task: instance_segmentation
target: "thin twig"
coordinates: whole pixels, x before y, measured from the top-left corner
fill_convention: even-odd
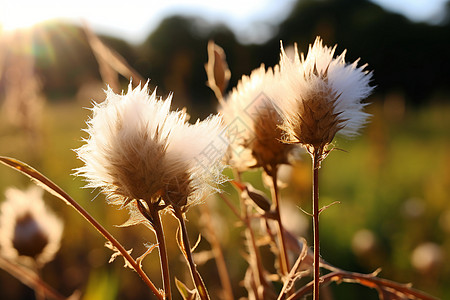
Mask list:
[[[370,274],[364,274],[341,270],[332,272],[321,277],[321,283],[324,284],[330,282],[351,282],[358,283],[367,287],[376,289],[380,293],[385,293],[395,297],[389,299],[404,299],[399,297],[397,293],[401,293],[409,299],[426,300],[438,300],[436,298],[417,290],[413,289],[410,284],[401,284],[388,280],[376,277],[377,272]],[[290,300],[294,300],[298,299],[312,292],[313,282],[310,282],[287,299]]]
[[[163,299],[163,296],[139,265],[119,242],[95,219],[82,207],[63,190],[49,179],[38,171],[24,163],[15,159],[6,157],[0,156],[0,162],[26,175],[35,181],[49,192],[63,201],[74,209],[80,214],[105,238],[115,247],[130,264],[131,266],[138,274],[144,282],[152,291],[156,295],[158,299]]]
[[[236,217],[243,223],[247,226],[246,221],[241,215],[238,210],[228,197],[227,197],[222,193],[218,193],[219,196],[226,204],[231,210]]]
[[[286,299],[285,298],[286,296],[292,288],[295,282],[295,280],[300,279],[303,274],[306,274],[310,272],[308,271],[298,273],[300,266],[306,257],[307,253],[306,240],[302,239],[303,246],[300,254],[294,265],[285,280],[284,283],[283,287],[278,297],[278,300]]]

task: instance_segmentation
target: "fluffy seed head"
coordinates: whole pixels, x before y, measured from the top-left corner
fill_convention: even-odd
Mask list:
[[[5,193],[6,197],[6,201],[1,204],[0,211],[0,237],[1,253],[6,257],[15,260],[33,261],[41,266],[52,260],[54,256],[59,249],[63,226],[62,222],[51,212],[45,206],[42,197],[43,191],[36,187],[32,187],[25,191],[14,188],[7,189]]]
[[[222,117],[218,115],[213,115],[202,121],[198,121],[194,124],[184,124],[176,129],[174,128],[167,150],[167,154],[174,161],[177,171],[174,175],[169,177],[168,184],[164,190],[164,199],[173,205],[186,208],[201,201],[210,193],[218,190],[216,186],[226,180],[222,173],[224,168],[223,159],[228,147],[228,141],[224,135],[224,129]]]
[[[171,95],[165,101],[157,97],[155,92],[149,95],[147,85],[132,89],[131,82],[127,94],[118,95],[108,88],[106,99],[103,103],[94,105],[93,116],[88,123],[87,132],[90,136],[85,140],[86,144],[76,150],[78,157],[86,164],[77,170],[77,174],[85,177],[88,182],[87,187],[99,188],[105,193],[110,203],[126,207],[132,200],[143,200],[149,204],[154,203],[162,197],[166,204],[185,205],[195,202],[201,191],[205,191],[211,182],[206,180],[214,177],[214,183],[221,171],[220,162],[227,146],[226,140],[217,141],[221,127],[221,120],[218,115],[192,125],[186,124],[187,114],[181,111],[170,111]],[[207,170],[201,174],[197,161],[201,155],[201,151],[214,141],[218,153],[211,161],[202,165]],[[129,209],[136,210],[136,205],[130,205]],[[131,215],[138,216],[130,210]]]
[[[274,166],[287,162],[287,155],[292,148],[292,146],[280,142],[283,132],[279,127],[283,121],[275,104],[267,92],[268,88],[278,83],[279,72],[278,67],[266,70],[263,64],[261,67],[252,71],[250,76],[243,76],[237,85],[227,97],[225,105],[221,109],[228,127],[227,131],[231,144],[230,149],[231,157],[230,164],[237,168],[242,170],[252,167],[262,167],[269,171]]]
[[[372,74],[364,70],[365,66],[357,67],[357,61],[351,64],[345,63],[345,51],[334,59],[335,48],[324,47],[321,39],[317,38],[313,46],[310,46],[306,58],[300,57],[296,48],[293,58],[288,57],[282,46],[280,63],[282,88],[277,93],[271,92],[278,103],[286,103],[280,106],[284,120],[281,127],[286,133],[286,141],[296,143],[321,149],[331,142],[338,131],[342,136],[350,137],[355,136],[360,128],[364,125],[369,115],[362,111],[366,104],[361,103],[374,89],[369,84]]]

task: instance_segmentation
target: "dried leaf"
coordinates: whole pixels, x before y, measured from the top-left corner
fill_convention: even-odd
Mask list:
[[[145,257],[149,254],[157,247],[158,247],[158,244],[147,244],[145,245],[147,249],[146,252],[136,259],[136,261],[142,269],[142,262]]]
[[[107,241],[104,246],[110,249],[115,252],[111,255],[110,261],[109,259],[108,263],[112,263],[118,256],[122,256],[123,257],[119,250],[109,241]],[[128,261],[124,258],[124,263],[125,261],[124,267],[127,267],[131,269],[134,269]],[[134,250],[132,249],[126,251],[129,255]]]
[[[202,238],[201,234],[199,234],[196,242],[191,248],[191,252],[194,252],[196,248],[197,248],[200,243]]]
[[[209,250],[204,250],[206,251],[201,251],[197,253],[192,253],[195,263],[196,261],[196,265],[202,265],[204,264],[215,257],[213,251]]]
[[[195,290],[191,290],[187,288],[185,284],[176,278],[175,279],[175,283],[177,287],[177,288],[181,295],[183,299],[184,300],[195,300],[197,294]]]

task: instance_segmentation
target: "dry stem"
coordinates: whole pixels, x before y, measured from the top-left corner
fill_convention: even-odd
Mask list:
[[[432,300],[436,300],[436,298],[414,289],[408,284],[401,284],[388,280],[376,277],[377,271],[371,274],[363,274],[341,270],[337,270],[321,277],[321,283],[338,282],[354,282],[377,290],[381,299],[411,299]],[[287,300],[294,300],[299,299],[311,292],[313,285],[311,282],[300,289]]]
[[[158,245],[159,253],[161,264],[161,270],[163,277],[163,286],[165,295],[164,296],[165,299],[172,299],[171,287],[170,280],[170,274],[165,239],[164,233],[161,221],[159,214],[159,210],[155,209],[150,209],[150,213],[152,217],[153,228],[155,229]]]
[[[163,296],[140,266],[119,242],[95,219],[82,207],[63,190],[58,186],[38,171],[24,163],[11,158],[0,156],[0,162],[24,174],[34,180],[49,192],[65,202],[65,203],[73,208],[80,214],[104,237],[114,246],[129,263],[131,266],[138,274],[144,282],[152,291],[156,295],[158,299],[163,299]]]
[[[201,300],[208,300],[210,299],[205,285],[197,269],[192,256],[192,252],[185,223],[183,213],[179,207],[173,207],[173,212],[179,223],[181,235],[182,243],[180,246],[182,246],[182,251],[188,264],[193,282],[197,290],[199,296]]]
[[[306,240],[302,240],[303,245],[302,250],[297,260],[286,278],[282,289],[277,299],[280,300],[285,299],[286,295],[290,292],[294,284],[297,279],[301,278],[302,275],[307,274],[310,272],[308,271],[300,272],[298,271],[307,254]]]
[[[319,215],[320,211],[319,206],[319,169],[323,154],[323,148],[319,147],[318,149],[314,147],[312,154],[313,164],[312,162],[313,174],[313,217],[314,251],[314,264],[313,262],[314,272],[313,274],[314,278],[314,285],[313,300],[319,300],[320,269],[320,251],[319,224]]]
[[[288,256],[285,239],[284,235],[284,231],[280,214],[280,207],[279,194],[277,180],[277,174],[278,168],[274,166],[271,173],[272,181],[272,186],[271,190],[272,194],[272,198],[278,231],[277,230],[280,263],[281,273],[284,276],[288,275],[290,267],[289,264]]]

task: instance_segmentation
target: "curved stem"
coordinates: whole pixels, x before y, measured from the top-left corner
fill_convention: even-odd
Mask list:
[[[154,231],[155,229],[158,245],[159,253],[161,264],[161,270],[163,278],[163,287],[165,295],[164,296],[165,299],[172,299],[171,287],[170,280],[170,273],[169,269],[167,251],[165,242],[165,238],[163,229],[159,213],[159,210],[155,209],[150,209],[150,213],[152,217],[153,225]]]
[[[367,287],[376,289],[380,295],[380,299],[399,299],[399,295],[406,297],[401,299],[411,299],[434,300],[438,299],[434,297],[414,289],[408,284],[402,284],[388,280],[376,277],[376,273],[370,274],[364,274],[339,270],[335,271],[322,276],[321,280],[323,283],[334,282],[340,283],[341,282],[351,282],[360,284]],[[293,295],[288,298],[288,300],[295,300],[300,299],[312,291],[313,285],[310,283],[296,291]]]
[[[152,291],[156,295],[158,299],[163,299],[163,295],[159,291],[140,266],[117,240],[94,218],[82,207],[62,189],[41,173],[30,166],[18,160],[12,158],[0,156],[0,162],[20,172],[34,180],[42,187],[55,196],[62,200],[74,209],[80,214],[105,238],[113,245],[130,264],[131,266],[138,274],[144,282]]]
[[[0,256],[0,269],[4,270],[26,285],[32,289],[37,290],[41,290],[45,295],[48,299],[61,300],[67,299],[56,290],[52,287],[45,283],[38,274],[23,266],[17,263],[8,260]]]
[[[278,168],[274,166],[271,173],[272,181],[272,190],[271,188],[272,195],[272,199],[274,206],[275,213],[278,232],[277,232],[279,248],[279,255],[281,270],[282,275],[284,276],[288,275],[290,269],[289,264],[288,256],[285,239],[284,235],[284,231],[280,214],[280,207],[279,194],[277,180],[277,174]]]
[[[35,293],[36,300],[45,300],[46,296],[45,290],[40,286],[38,286],[34,289]],[[41,271],[41,266],[35,264],[34,269],[35,272],[38,277],[38,278],[42,278]]]
[[[174,207],[173,209],[175,217],[176,217],[179,223],[180,227],[182,241],[183,253],[188,264],[190,271],[192,279],[199,295],[201,300],[210,300],[206,287],[197,269],[193,259],[189,240],[185,222],[183,214],[179,207]]]
[[[312,162],[313,174],[313,217],[314,251],[314,272],[313,277],[314,275],[313,300],[319,300],[320,269],[320,251],[319,224],[319,171],[322,155],[323,149],[321,148],[317,149],[315,147],[312,154],[313,164]]]

